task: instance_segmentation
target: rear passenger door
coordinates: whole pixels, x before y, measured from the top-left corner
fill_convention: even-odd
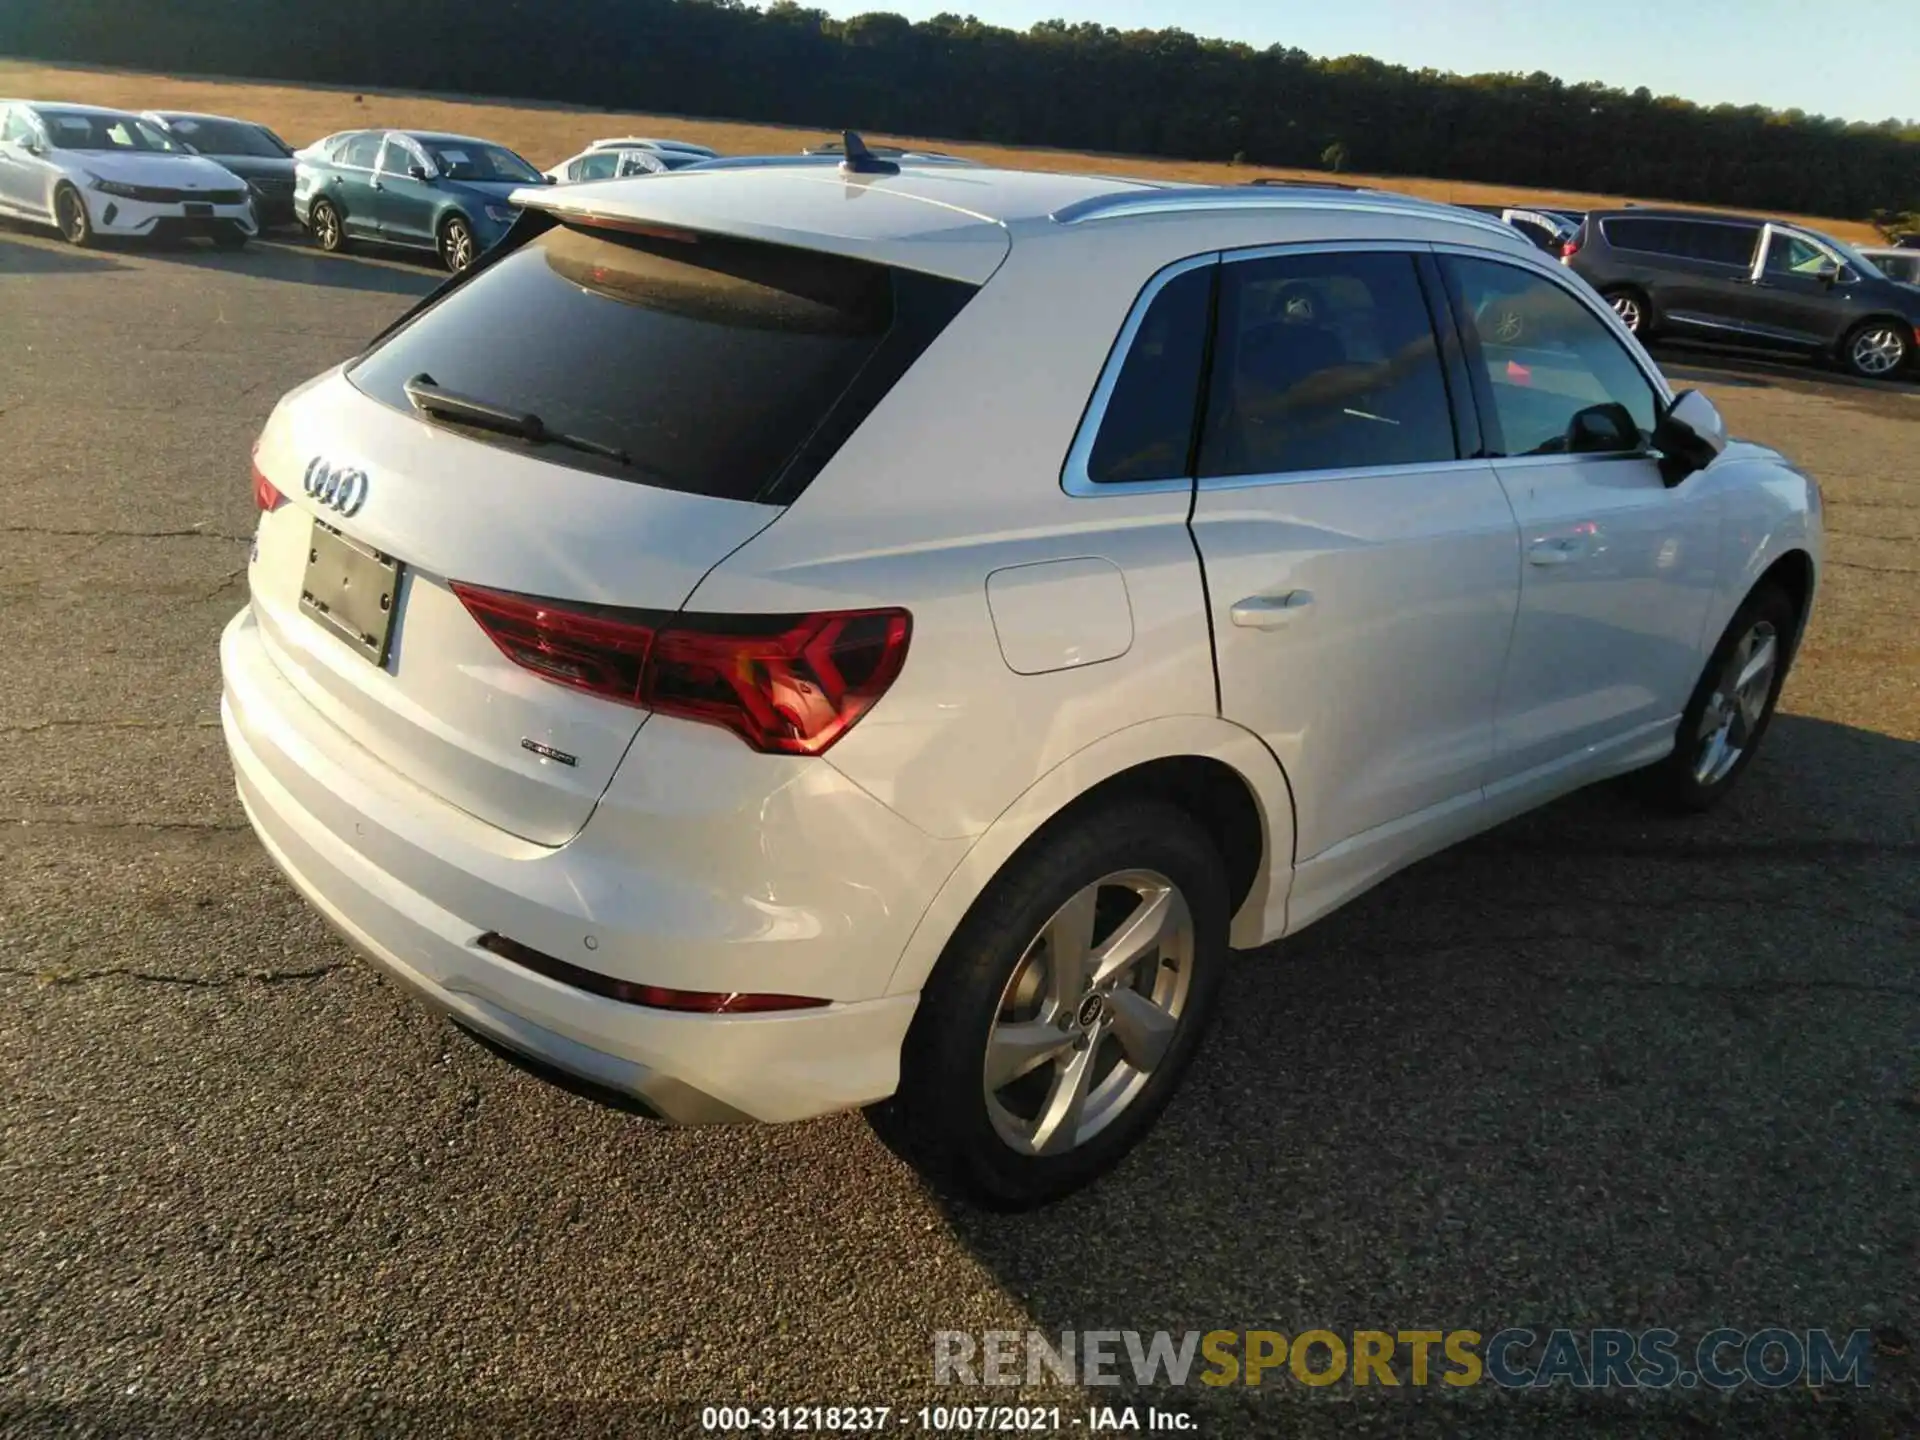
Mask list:
[[[1663,295],[1657,299],[1658,322],[1664,327],[1706,339],[1743,340],[1763,337],[1753,313],[1752,263],[1760,232],[1757,225],[1711,220],[1661,219],[1640,221],[1608,220],[1609,233],[1644,226],[1664,253]]]
[[[1198,440],[1193,531],[1207,578],[1222,714],[1262,735],[1291,777],[1296,813],[1295,925],[1310,919],[1369,880],[1469,828],[1493,749],[1493,712],[1518,597],[1518,534],[1501,485],[1479,450],[1464,372],[1431,255],[1405,247],[1354,245],[1228,253],[1220,266],[1211,368]]]
[[[1589,778],[1613,759],[1659,743],[1682,710],[1700,666],[1699,646],[1718,565],[1718,504],[1710,488],[1696,482],[1667,488],[1650,444],[1664,396],[1598,307],[1555,274],[1484,254],[1444,253],[1439,257],[1461,327],[1485,445],[1520,526],[1520,606],[1501,689],[1490,797],[1533,786],[1545,794]],[[1512,340],[1484,321],[1496,299],[1499,315],[1519,318]]]

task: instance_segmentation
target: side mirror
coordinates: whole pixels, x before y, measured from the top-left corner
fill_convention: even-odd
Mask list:
[[[1834,261],[1823,256],[1817,263],[1813,272],[1817,279],[1830,287],[1837,282],[1841,275],[1841,267]]]
[[[425,181],[430,178],[430,174],[426,166],[416,161],[408,164],[407,171],[408,176],[417,181]]]
[[[45,155],[45,148],[41,141],[36,137],[29,136],[20,142],[22,148],[26,153],[38,157]]]
[[[1566,452],[1578,454],[1604,454],[1639,450],[1641,443],[1640,433],[1630,411],[1619,402],[1608,402],[1588,407],[1575,413],[1568,426]]]
[[[1724,421],[1711,401],[1698,391],[1689,390],[1679,394],[1655,426],[1654,443],[1661,456],[1660,467],[1663,480],[1670,487],[1678,485],[1691,474],[1710,465],[1726,447],[1728,440]]]

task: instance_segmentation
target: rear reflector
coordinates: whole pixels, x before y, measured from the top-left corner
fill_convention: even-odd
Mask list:
[[[286,502],[285,498],[267,478],[255,463],[252,468],[252,489],[254,502],[261,513],[270,513]]]
[[[765,616],[696,615],[592,606],[490,590],[455,581],[450,585],[507,659],[552,681],[630,705],[730,729],[758,751],[816,756],[826,750],[884,694],[903,665],[912,626],[906,610],[886,609]]]
[[[590,971],[516,942],[493,931],[479,936],[475,943],[481,948],[554,981],[616,1001],[653,1008],[700,1014],[742,1014],[817,1008],[830,1004],[827,999],[777,994],[679,990],[619,980]]]

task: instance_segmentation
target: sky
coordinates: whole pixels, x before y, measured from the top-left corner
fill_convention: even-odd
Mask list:
[[[1703,103],[1759,104],[1861,121],[1920,117],[1920,0],[1855,0],[1843,6],[1808,0],[1370,0],[962,0],[811,0],[837,17],[884,9],[918,21],[944,11],[974,15],[984,22],[1023,30],[1040,20],[1093,21],[1121,29],[1178,27],[1200,36],[1243,41],[1260,48],[1277,42],[1321,56],[1365,54],[1393,63],[1461,72],[1544,71],[1571,82],[1594,80],[1629,90],[1639,86]]]

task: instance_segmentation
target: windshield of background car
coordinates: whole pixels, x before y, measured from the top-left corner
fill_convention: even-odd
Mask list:
[[[424,374],[439,387],[519,414],[536,413],[546,427],[623,453],[622,461],[471,428],[473,440],[539,455],[542,460],[684,492],[738,500],[788,500],[811,479],[975,291],[970,285],[820,252],[685,231],[626,232],[555,225],[474,273],[378,344],[347,371],[350,382],[373,399],[411,414],[406,384]]]
[[[54,148],[79,151],[132,151],[181,153],[182,147],[156,127],[134,116],[49,110],[40,110],[39,114]]]
[[[1810,231],[1808,233],[1836,252],[1844,262],[1850,265],[1867,277],[1875,279],[1887,279],[1887,275],[1875,262],[1847,243],[1822,233]]]
[[[521,157],[501,147],[469,142],[446,142],[420,141],[431,157],[442,176],[459,181],[538,183],[542,174]]]
[[[176,135],[204,155],[226,155],[256,158],[285,158],[290,152],[282,148],[261,128],[239,122],[182,117],[169,121],[170,127]]]

